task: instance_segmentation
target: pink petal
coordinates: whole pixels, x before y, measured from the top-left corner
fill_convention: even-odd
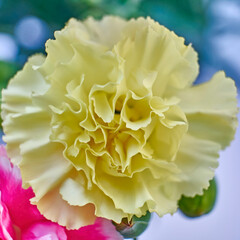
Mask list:
[[[47,222],[39,222],[32,225],[22,234],[22,240],[67,240],[67,237],[63,227],[62,227],[57,224],[53,223],[49,221],[45,221]]]
[[[6,150],[4,145],[0,145],[0,156],[8,158]]]
[[[7,157],[6,151],[4,146],[0,144],[0,190],[2,193],[2,200],[8,209],[9,213],[14,224],[23,229],[23,228],[36,221],[43,220],[43,216],[39,212],[36,206],[30,204],[29,198],[30,199],[35,196],[31,188],[25,189],[22,188],[22,184],[21,175],[19,169],[11,164],[9,159]]]
[[[1,200],[1,190],[0,193],[0,239],[5,240],[13,240],[14,233],[13,231],[12,224],[7,207],[5,205]]]
[[[97,218],[95,222],[95,224],[83,227],[78,230],[67,230],[67,235],[69,240],[79,240],[77,239],[86,240],[123,240],[123,238],[116,230],[113,224],[109,220],[101,218]]]

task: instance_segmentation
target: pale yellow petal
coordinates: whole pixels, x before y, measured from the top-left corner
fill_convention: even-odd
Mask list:
[[[197,194],[202,194],[204,189],[206,189],[209,185],[209,181],[213,178],[215,174],[215,170],[218,166],[218,162],[217,160],[219,156],[220,145],[209,140],[205,140],[194,137],[188,134],[186,134],[183,139],[176,158],[175,163],[181,171],[181,173],[179,176],[182,180],[179,182],[173,183],[172,186],[166,185],[166,191],[170,195],[176,195],[177,198],[182,194],[193,197]]]
[[[122,32],[124,28],[127,24],[127,21],[119,17],[115,16],[104,16],[101,21],[97,21],[91,17],[85,20],[83,24],[84,24],[89,35],[91,40],[109,47],[109,49],[120,40]]]
[[[180,106],[186,114],[189,122],[189,134],[195,137],[202,139],[210,140],[220,144],[222,149],[224,148],[229,145],[229,144],[234,137],[237,125],[237,103],[236,94],[237,94],[235,85],[232,79],[225,77],[225,74],[222,72],[217,72],[210,81],[193,87],[185,90],[179,93],[178,96],[181,99]]]
[[[21,160],[20,146],[31,138],[33,142],[37,142],[40,144],[46,141],[50,127],[49,126],[49,121],[50,119],[48,113],[39,106],[34,105],[35,100],[35,96],[42,95],[48,90],[49,86],[41,74],[37,70],[44,61],[44,56],[40,55],[32,56],[25,65],[23,70],[16,74],[13,79],[10,80],[7,90],[3,90],[2,95],[2,117],[4,120],[3,124],[5,135],[2,139],[8,143],[7,147],[9,156],[14,164],[18,164]],[[37,120],[41,120],[40,124],[36,123]]]
[[[154,129],[148,139],[148,141],[154,151],[152,156],[156,159],[165,159],[169,161],[173,160],[178,150],[183,136],[187,132],[187,127],[186,119],[184,115],[180,110],[180,109],[175,106],[164,113],[165,119],[160,119],[156,121]]]
[[[119,55],[125,59],[126,63],[126,77],[130,78],[133,72],[137,72],[142,69],[152,72],[158,72],[157,76],[152,88],[153,95],[160,96],[167,95],[168,88],[174,88],[181,89],[190,85],[195,79],[198,73],[197,55],[191,46],[184,46],[184,39],[178,37],[172,32],[155,22],[149,18],[146,20],[142,18],[135,20],[131,20],[124,30],[123,32],[125,37],[117,44],[115,50]],[[131,80],[130,84],[126,83],[131,90]]]
[[[146,127],[151,121],[151,109],[149,105],[149,101],[148,97],[138,97],[132,93],[130,94],[128,100],[127,98],[123,106],[122,112],[122,116],[121,114],[123,120],[126,124],[127,128],[129,128],[133,130],[138,130],[138,129]]]
[[[135,175],[131,178],[124,177],[118,178],[103,173],[99,176],[98,170],[97,173],[96,180],[98,183],[98,185],[103,192],[113,200],[115,207],[121,209],[125,212],[131,214],[139,214],[140,209],[149,198],[151,197],[148,192],[148,189],[144,187],[139,178]]]
[[[177,208],[177,203],[176,198],[170,198],[168,194],[165,191],[163,187],[167,185],[168,181],[164,181],[160,182],[159,180],[153,180],[149,181],[150,179],[145,176],[146,180],[147,181],[144,181],[145,186],[148,190],[151,197],[152,198],[147,201],[147,205],[150,212],[155,212],[161,217],[166,214],[170,213],[172,214],[176,212]]]
[[[19,166],[20,166],[23,182],[23,184],[27,184],[31,185],[36,196],[36,200],[42,198],[45,194],[56,186],[64,179],[66,175],[70,173],[72,167],[70,163],[64,159],[63,154],[63,149],[64,149],[62,145],[58,143],[53,143],[47,142],[39,146],[39,145],[35,148],[25,147],[26,144],[24,145],[25,149],[21,146],[21,150],[24,157]],[[29,145],[33,147],[33,142],[30,142]]]
[[[95,208],[93,204],[88,204],[84,206],[78,207],[80,206],[70,206],[67,202],[63,200],[59,192],[59,188],[55,187],[52,191],[50,191],[45,195],[39,201],[35,201],[35,199],[32,199],[32,203],[37,205],[39,210],[46,218],[63,226],[65,226],[69,229],[78,229],[83,226],[90,225],[94,223],[96,218],[95,213],[94,215]]]
[[[86,180],[84,176],[80,172],[75,179],[69,178],[64,182],[60,189],[60,193],[63,199],[67,201],[70,205],[75,206],[83,206],[89,203],[94,204],[95,208],[95,215],[99,217],[104,217],[112,220],[116,222],[121,222],[122,218],[127,217],[127,214],[121,210],[116,208],[111,198],[107,197],[94,183],[89,190],[86,186]]]

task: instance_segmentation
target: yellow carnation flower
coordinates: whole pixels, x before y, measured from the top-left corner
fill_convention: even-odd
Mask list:
[[[160,216],[177,211],[177,203],[181,195],[192,196],[199,194],[209,185],[209,180],[213,178],[219,151],[228,145],[233,138],[237,123],[236,114],[237,110],[236,89],[233,81],[225,76],[223,72],[217,73],[209,82],[196,86],[192,85],[198,73],[197,55],[191,46],[184,45],[184,39],[177,36],[172,32],[150,19],[139,18],[126,21],[120,18],[107,16],[100,21],[89,18],[83,22],[71,19],[63,30],[55,32],[55,40],[48,40],[46,44],[47,56],[37,55],[30,58],[22,70],[10,82],[7,89],[3,91],[2,118],[8,152],[14,164],[20,167],[25,187],[31,186],[36,196],[32,201],[44,216],[53,221],[72,229],[93,223],[96,216],[107,218],[119,223],[123,217],[142,216],[148,211],[155,212]]]

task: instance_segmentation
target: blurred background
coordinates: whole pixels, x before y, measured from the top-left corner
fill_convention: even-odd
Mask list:
[[[27,0],[0,0],[0,88],[6,87],[8,80],[21,68],[29,56],[38,52],[44,52],[44,45],[46,40],[53,37],[54,31],[62,28],[71,16],[82,20],[89,16],[100,18],[105,14],[118,15],[128,19],[133,17],[144,16],[150,16],[186,39],[186,43],[191,43],[199,53],[200,73],[197,83],[208,80],[217,70],[224,70],[229,77],[233,78],[240,90],[240,0]],[[239,172],[240,166],[239,158],[240,154],[240,133],[238,128],[237,136],[231,147],[221,154],[220,165],[217,171],[217,177],[219,188],[218,200],[214,211],[207,216],[197,219],[188,219],[177,213],[173,216],[167,216],[161,219],[154,215],[149,228],[139,239],[144,240],[193,240],[217,240],[221,239],[240,240],[240,206],[239,202],[240,192],[240,176]]]

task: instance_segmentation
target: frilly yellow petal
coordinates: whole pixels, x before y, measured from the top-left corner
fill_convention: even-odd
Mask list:
[[[237,125],[237,97],[236,99],[237,92],[233,79],[227,78],[223,72],[217,72],[210,81],[193,87],[185,90],[179,93],[178,96],[181,100],[180,105],[183,110],[187,115],[187,118],[189,122],[189,133],[197,138],[209,140],[220,144],[222,149],[228,146],[233,139],[236,131]]]
[[[95,212],[96,216],[103,217],[111,219],[116,222],[120,223],[122,219],[128,215],[121,210],[115,207],[113,201],[100,190],[94,183],[89,190],[86,186],[86,180],[81,174],[77,174],[79,175],[74,179],[70,178],[66,180],[63,184],[60,189],[60,193],[63,199],[68,202],[72,206],[84,206],[89,203],[92,203],[95,207]],[[84,179],[82,181],[81,177]]]
[[[152,88],[153,95],[160,96],[168,95],[172,88],[182,89],[188,86],[190,86],[195,79],[198,73],[197,55],[191,46],[184,46],[184,38],[180,38],[158,23],[149,18],[146,21],[143,17],[136,20],[131,20],[124,30],[122,40],[117,44],[115,49],[121,57],[125,59],[126,63],[126,75],[129,79],[132,74],[140,69],[150,72],[158,72]],[[132,79],[127,85],[131,90]]]
[[[3,140],[8,143],[7,146],[8,154],[14,164],[19,164],[21,160],[20,147],[23,143],[28,142],[32,136],[34,141],[45,141],[46,133],[49,129],[49,115],[39,106],[34,106],[33,104],[35,96],[44,94],[48,90],[49,86],[47,82],[41,74],[37,70],[41,64],[45,61],[45,57],[42,55],[35,55],[29,59],[22,71],[19,72],[11,79],[7,90],[2,90],[2,117],[4,120],[3,124],[5,136],[3,136]],[[36,126],[36,120],[41,118],[41,124]],[[40,130],[41,127],[43,131]]]
[[[176,158],[175,162],[181,171],[180,176],[181,180],[170,187],[166,185],[166,190],[170,195],[174,194],[177,199],[182,194],[193,197],[197,194],[201,195],[203,193],[203,189],[207,189],[209,185],[209,181],[214,177],[215,171],[218,165],[218,161],[217,160],[219,156],[220,145],[209,140],[205,140],[194,137],[189,134],[186,134],[183,139]]]
[[[93,204],[89,204],[79,207],[81,206],[72,206],[62,199],[58,188],[56,188],[51,191],[50,191],[42,198],[36,202],[35,199],[32,199],[32,203],[37,205],[39,211],[43,213],[46,218],[63,226],[66,226],[68,230],[69,229],[79,229],[79,225],[80,226],[90,225],[94,223],[96,218],[94,214],[95,208]]]

